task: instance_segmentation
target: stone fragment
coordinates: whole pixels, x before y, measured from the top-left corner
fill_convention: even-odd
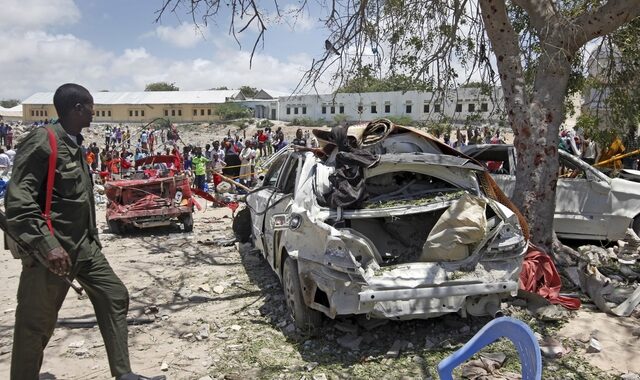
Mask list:
[[[207,284],[203,284],[198,287],[198,290],[201,290],[208,293],[212,292],[211,291],[211,289],[209,285]]]
[[[337,343],[341,346],[351,350],[358,350],[363,338],[362,337],[351,334],[347,334],[347,335],[342,336],[337,339]]]
[[[335,329],[336,329],[342,332],[350,334],[357,334],[358,330],[358,326],[352,323],[348,322],[339,322],[334,325]]]
[[[168,371],[169,367],[168,363],[164,361],[161,364],[160,370],[165,372]]]
[[[224,286],[218,285],[213,288],[213,292],[215,292],[217,294],[222,294],[224,292],[225,288]]]
[[[206,339],[210,338],[209,337],[210,328],[208,324],[203,324],[195,335],[196,340],[200,341]]]
[[[320,374],[314,374],[313,376],[313,380],[327,380],[327,376],[323,373],[318,373]]]

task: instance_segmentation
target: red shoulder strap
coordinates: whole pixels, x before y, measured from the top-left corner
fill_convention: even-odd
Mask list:
[[[49,157],[46,191],[45,208],[43,216],[52,235],[55,234],[54,233],[51,221],[51,207],[53,187],[56,166],[57,156],[57,140],[51,128],[46,128],[48,134],[51,153]]]

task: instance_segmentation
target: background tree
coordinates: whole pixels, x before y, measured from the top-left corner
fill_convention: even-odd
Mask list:
[[[176,83],[160,82],[153,82],[155,83],[150,83],[145,86],[145,91],[179,91],[179,88],[174,84]]]
[[[224,86],[222,86],[218,87],[211,88],[208,90],[229,90],[228,87]]]
[[[247,98],[254,98],[256,94],[257,94],[259,90],[257,88],[245,85],[239,88],[239,91]]]
[[[584,72],[582,68],[585,46],[588,42],[611,33],[640,16],[640,0],[476,0],[436,0],[411,2],[404,0],[319,0],[323,21],[328,31],[324,54],[312,61],[298,88],[313,87],[333,70],[332,83],[338,88],[369,64],[379,78],[402,73],[436,91],[444,92],[478,77],[484,83],[501,86],[507,120],[514,132],[518,158],[516,173],[515,201],[529,222],[532,242],[551,250],[553,239],[553,220],[558,164],[558,133],[565,116],[565,100],[572,80]],[[258,31],[251,55],[264,37],[268,24],[259,0],[230,0],[230,7],[221,7],[221,0],[165,0],[157,18],[167,11],[176,11],[181,4],[187,8],[195,22],[207,22],[214,18],[223,19],[228,13],[218,13],[220,9],[231,9],[230,30],[234,36],[247,30]],[[300,13],[311,4],[307,2],[300,2]]]
[[[16,106],[20,104],[22,102],[18,99],[3,99],[5,100],[0,100],[0,106],[4,108],[11,108]]]

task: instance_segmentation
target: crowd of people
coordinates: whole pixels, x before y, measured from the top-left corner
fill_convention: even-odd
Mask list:
[[[281,127],[273,130],[269,127],[257,130],[252,136],[247,137],[245,132],[242,137],[236,133],[232,135],[230,129],[225,137],[211,141],[203,146],[183,143],[174,125],[169,128],[157,128],[152,126],[133,132],[126,126],[107,126],[104,130],[104,147],[100,148],[95,142],[87,146],[80,142],[87,162],[94,173],[99,174],[104,179],[129,177],[135,168],[135,161],[151,156],[165,155],[176,157],[171,163],[162,162],[157,164],[162,169],[174,171],[183,171],[192,177],[194,186],[202,190],[208,190],[211,183],[215,192],[224,178],[252,187],[257,181],[256,160],[267,157],[290,144],[308,147],[317,147],[317,141],[309,133],[298,129],[294,138],[289,143]],[[182,144],[182,149],[177,148]]]

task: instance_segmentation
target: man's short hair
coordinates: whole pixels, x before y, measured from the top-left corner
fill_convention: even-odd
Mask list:
[[[92,97],[87,89],[80,85],[72,83],[67,83],[60,86],[56,91],[53,98],[53,102],[59,117],[65,117],[78,103],[83,104],[92,103]]]

